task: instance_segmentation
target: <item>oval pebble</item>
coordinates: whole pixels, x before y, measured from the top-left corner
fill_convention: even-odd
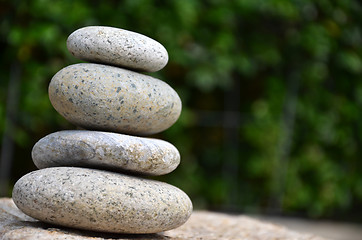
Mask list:
[[[154,72],[163,68],[168,63],[168,54],[166,49],[158,42],[144,35],[130,31],[112,27],[98,26],[88,26],[75,31],[67,38],[67,47],[71,54],[77,58],[82,60],[99,63],[114,65],[136,70]]]
[[[116,67],[98,64],[82,63],[68,66],[56,73],[49,85],[49,98],[54,108],[64,117],[72,123],[85,129],[106,131],[130,134],[133,135],[147,135],[157,133],[165,130],[175,123],[181,112],[181,101],[177,93],[165,82],[149,76]]]
[[[192,203],[188,196],[181,190],[166,183],[99,170],[69,167],[45,168],[29,173],[18,180],[13,189],[13,199],[18,208],[28,215],[39,220],[68,227],[97,231],[117,233],[154,233],[173,229],[183,224],[190,217],[192,210]]]
[[[65,166],[75,166],[95,168],[108,169],[114,171],[120,171],[125,170],[148,175],[161,175],[169,173],[175,169],[180,162],[180,155],[177,149],[171,144],[163,140],[132,136],[107,132],[80,130],[69,130],[52,133],[39,140],[34,146],[32,152],[32,157],[35,164],[39,169],[43,168]]]

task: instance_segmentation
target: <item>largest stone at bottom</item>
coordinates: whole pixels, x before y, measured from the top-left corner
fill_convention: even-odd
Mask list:
[[[99,170],[69,167],[45,168],[29,173],[18,180],[14,187],[13,194],[13,199],[18,208],[28,215],[39,220],[68,227],[97,231],[120,233],[157,233],[175,228],[186,222],[192,211],[192,204],[189,198],[183,191],[167,183]]]

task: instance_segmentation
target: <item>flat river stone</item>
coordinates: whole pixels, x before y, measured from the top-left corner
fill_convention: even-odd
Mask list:
[[[168,63],[168,54],[166,49],[158,42],[148,37],[138,33],[117,28],[101,26],[89,26],[77,30],[68,37],[67,44],[68,51],[77,58],[88,61],[119,66],[131,69],[145,71],[154,72],[163,68]]]
[[[29,173],[18,180],[13,189],[13,199],[18,208],[28,215],[42,221],[68,227],[97,231],[117,233],[153,233],[160,232],[175,228],[186,222],[192,211],[192,204],[189,198],[183,191],[167,183],[104,171],[84,168],[66,167],[57,167],[42,169]]]
[[[98,64],[82,63],[66,67],[57,72],[50,82],[49,89],[49,98],[54,108],[64,117],[72,123],[85,129],[107,131],[123,133],[134,135],[147,135],[160,132],[168,128],[175,123],[181,112],[181,101],[177,93],[166,83],[153,77],[116,67]]]
[[[177,149],[171,144],[163,140],[125,135],[107,132],[80,130],[70,130],[53,133],[39,140],[34,146],[32,152],[32,157],[35,164],[39,169],[43,168],[63,166],[77,166],[107,169],[114,171],[126,170],[143,174],[152,175],[161,175],[169,173],[175,169],[180,162],[180,155]]]

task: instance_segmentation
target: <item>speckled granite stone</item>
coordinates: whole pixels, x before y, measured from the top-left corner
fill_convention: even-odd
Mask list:
[[[192,203],[186,194],[179,189],[166,183],[104,171],[91,169],[70,167],[58,167],[42,169],[29,173],[18,180],[13,189],[13,199],[18,208],[31,217],[50,223],[74,228],[117,233],[155,233],[175,228],[183,224],[190,217],[192,210]]]
[[[162,140],[105,132],[81,130],[71,130],[53,133],[39,140],[34,146],[32,152],[32,157],[35,164],[38,168],[42,168],[64,166],[79,166],[95,168],[105,168],[114,171],[126,170],[142,174],[153,175],[161,175],[166,174],[174,170],[178,165],[180,161],[180,156],[178,150],[171,144]]]
[[[178,95],[167,83],[152,77],[120,68],[97,64],[83,63],[68,66],[59,71],[52,79],[49,86],[49,98],[55,109],[70,122],[86,129],[107,131],[123,133],[134,135],[145,135],[157,133],[169,128],[178,118],[181,112],[181,101]]]
[[[237,239],[258,240],[327,240],[310,233],[299,233],[282,226],[260,221],[244,215],[230,215],[211,212],[199,211],[194,211],[188,221],[178,228],[164,232],[155,234],[134,235],[102,233],[59,227],[49,224],[45,224],[23,214],[15,205],[11,199],[7,198],[0,199],[0,239],[5,240],[47,240],[51,239],[64,240],[130,240],[134,239],[153,240],[192,240],[196,239],[201,240],[233,240]],[[334,225],[328,227],[328,235],[333,236],[336,240],[338,236],[342,239],[358,239],[361,235],[360,226],[356,225],[353,229],[349,228],[342,230]],[[306,228],[304,231],[312,232],[314,229]]]
[[[68,50],[76,57],[83,60],[88,61],[119,66],[131,69],[153,72],[160,70],[168,63],[168,54],[165,48],[158,42],[148,37],[141,34],[113,27],[95,26],[89,26],[77,30],[68,37],[67,44]]]

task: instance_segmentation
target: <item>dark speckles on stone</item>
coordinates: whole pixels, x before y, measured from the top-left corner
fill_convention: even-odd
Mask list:
[[[125,195],[131,198],[133,197],[133,193],[129,192],[126,192]]]
[[[47,136],[38,141],[35,145],[32,152],[33,161],[38,168],[54,167],[64,165],[74,165],[87,167],[89,163],[93,166],[112,167],[112,170],[119,169],[124,169],[136,172],[152,175],[160,175],[168,173],[173,170],[178,166],[180,159],[179,153],[175,147],[164,141],[155,139],[135,137],[121,134],[82,130],[80,131],[75,130],[71,131],[63,131],[54,133]],[[140,158],[141,154],[144,157]]]
[[[72,103],[73,103],[73,99],[71,98],[69,98],[68,101]]]
[[[167,84],[159,80],[149,76],[124,69],[106,65],[86,63],[82,63],[69,66],[58,72],[53,78],[49,86],[49,97],[55,109],[64,116],[65,111],[70,112],[65,119],[78,126],[87,129],[121,132],[126,134],[145,135],[157,133],[166,129],[172,125],[180,115],[181,107],[181,102],[176,92]],[[163,106],[170,106],[173,102],[174,108],[163,109]],[[78,71],[78,78],[76,80],[72,72]],[[59,88],[60,83],[65,85]],[[70,97],[74,103],[69,102]],[[70,72],[66,76],[64,72]],[[91,113],[97,113],[96,117]],[[159,114],[162,108],[162,115]],[[112,115],[112,119],[107,118]],[[121,123],[117,122],[122,119]]]
[[[62,226],[92,230],[119,233],[154,233],[168,230],[180,226],[189,218],[192,210],[192,203],[186,194],[177,188],[166,183],[104,171],[84,168],[64,167],[54,167],[36,171],[22,177],[14,186],[13,199],[17,206],[28,215],[43,221],[51,221]],[[82,191],[85,194],[73,194]],[[167,199],[166,205],[163,199]]]

